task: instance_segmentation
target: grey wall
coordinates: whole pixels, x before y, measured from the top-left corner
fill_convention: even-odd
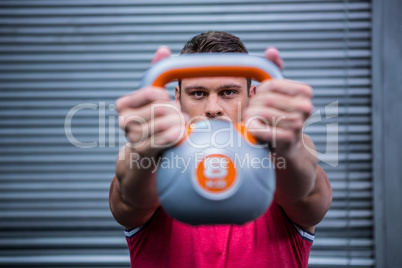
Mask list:
[[[373,0],[373,66],[373,159],[374,179],[375,233],[376,257],[377,267],[387,267],[391,268],[402,267],[402,180],[402,61],[402,0]]]

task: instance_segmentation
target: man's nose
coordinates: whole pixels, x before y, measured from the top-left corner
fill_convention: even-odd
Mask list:
[[[219,99],[218,96],[210,95],[208,99],[205,111],[205,114],[207,118],[213,118],[221,116],[223,116],[223,111],[222,107],[219,103]]]

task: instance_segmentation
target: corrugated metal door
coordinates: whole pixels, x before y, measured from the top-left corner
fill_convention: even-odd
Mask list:
[[[253,54],[261,55],[266,46],[277,46],[282,52],[288,78],[305,81],[315,88],[316,121],[305,129],[315,141],[334,189],[334,201],[326,219],[317,227],[317,234],[310,260],[310,267],[370,267],[374,264],[372,230],[370,97],[371,93],[370,55],[371,21],[370,1],[306,1],[302,0],[270,1],[219,0],[187,1],[108,1],[102,0],[60,1],[39,0],[35,1],[0,1],[0,250],[0,266],[108,267],[129,266],[129,259],[122,228],[115,223],[108,209],[108,186],[114,174],[114,163],[117,152],[124,139],[116,127],[116,115],[113,104],[116,98],[137,88],[139,79],[149,63],[153,53],[160,44],[169,45],[177,55],[185,41],[194,35],[207,30],[225,30],[240,36]]]

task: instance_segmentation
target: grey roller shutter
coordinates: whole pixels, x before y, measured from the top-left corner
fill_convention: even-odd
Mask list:
[[[331,209],[319,227],[310,258],[310,267],[370,267],[374,266],[373,237],[371,150],[371,69],[370,65],[371,11],[370,1],[300,1],[225,0],[181,1],[107,1],[103,0],[61,1],[40,0],[36,1],[0,1],[0,266],[111,267],[129,267],[129,257],[122,229],[113,219],[108,208],[108,186],[114,174],[114,163],[117,152],[124,139],[116,126],[116,115],[113,105],[116,98],[137,88],[139,79],[148,66],[153,53],[160,44],[169,45],[176,55],[186,40],[204,30],[224,30],[235,34],[242,38],[252,54],[261,54],[267,46],[275,46],[281,50],[288,78],[307,82],[314,87],[315,122],[306,127],[306,131],[314,140],[332,185],[334,197]],[[80,142],[82,148],[72,145],[73,138]],[[72,114],[71,127],[65,118]],[[70,128],[72,136],[67,135]]]

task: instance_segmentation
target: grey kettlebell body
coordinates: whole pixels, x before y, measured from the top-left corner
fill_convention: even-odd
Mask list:
[[[256,218],[267,210],[273,198],[275,186],[275,178],[273,164],[269,156],[269,151],[267,147],[260,144],[254,144],[246,140],[231,122],[217,120],[207,120],[193,124],[191,133],[183,143],[164,152],[157,174],[157,188],[161,205],[168,214],[178,220],[192,225],[211,224],[243,224]]]

